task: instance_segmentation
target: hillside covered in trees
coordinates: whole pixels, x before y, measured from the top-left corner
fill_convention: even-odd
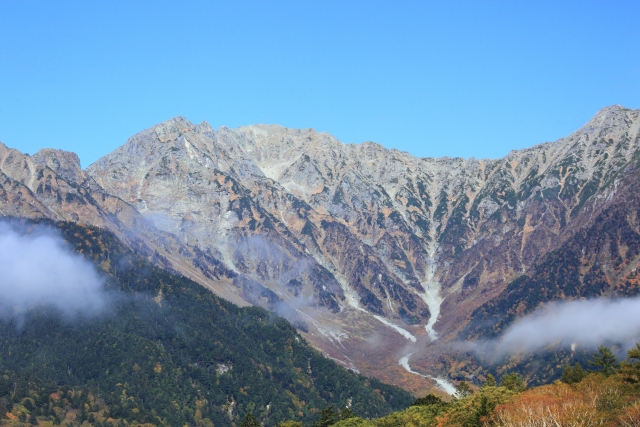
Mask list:
[[[566,427],[610,426],[640,427],[640,344],[628,352],[628,359],[620,363],[612,351],[602,346],[592,357],[586,370],[578,364],[565,366],[561,379],[550,384],[528,389],[522,378],[517,373],[505,374],[497,381],[490,374],[482,386],[475,387],[463,382],[458,385],[456,395],[447,402],[431,394],[415,400],[409,408],[376,418],[356,414],[351,409],[332,404],[319,411],[309,420],[302,421],[290,419],[278,422],[257,418],[249,411],[229,424],[241,427],[259,427],[265,425],[276,425],[280,427],[531,427],[545,426]],[[5,373],[0,379],[0,409],[7,414],[0,420],[0,426],[26,426],[36,424],[46,426],[68,425],[129,426],[176,425],[176,419],[157,418],[155,409],[145,416],[139,399],[127,393],[128,385],[115,384],[120,393],[103,396],[96,394],[94,386],[79,387],[38,385],[34,382],[21,382],[21,377]],[[194,410],[191,417],[182,421],[187,425],[210,427],[214,425],[207,415],[208,400],[199,395],[193,402]],[[168,411],[181,412],[175,401]],[[377,406],[377,401],[369,401],[366,405]]]
[[[75,223],[23,221],[20,227],[27,236],[44,226],[55,227],[72,249],[99,267],[106,277],[106,289],[113,299],[111,312],[95,317],[78,317],[71,321],[52,307],[32,306],[19,317],[0,316],[0,424],[59,425],[168,425],[227,426],[238,425],[247,413],[266,425],[277,425],[281,420],[313,421],[318,411],[328,406],[347,407],[360,417],[376,417],[407,407],[414,399],[406,391],[344,369],[309,346],[290,323],[259,307],[240,308],[216,296],[208,290],[184,277],[161,270],[123,245],[111,232]]]

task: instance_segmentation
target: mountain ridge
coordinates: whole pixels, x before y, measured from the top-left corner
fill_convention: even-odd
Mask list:
[[[577,131],[559,140],[512,152],[501,159],[421,158],[375,143],[345,144],[328,134],[267,124],[213,130],[208,123],[194,124],[180,116],[135,134],[123,145],[82,171],[60,165],[60,177],[83,181],[77,184],[89,194],[99,194],[101,209],[84,214],[88,224],[92,215],[105,216],[104,225],[144,245],[170,268],[185,274],[234,302],[264,305],[307,327],[306,337],[316,346],[344,364],[408,387],[425,387],[426,382],[398,366],[398,358],[412,352],[406,346],[434,348],[455,338],[469,320],[472,312],[504,292],[507,285],[592,222],[597,213],[618,197],[618,184],[639,156],[640,111],[613,105],[603,109]],[[2,159],[0,168],[16,187],[26,183],[37,189]],[[23,204],[22,216],[36,215]],[[61,155],[49,151],[41,156],[53,159]],[[38,167],[57,173],[44,162]],[[217,277],[208,271],[227,271]],[[67,202],[49,200],[49,206]],[[35,193],[32,200],[47,199]],[[130,220],[117,222],[118,215]]]

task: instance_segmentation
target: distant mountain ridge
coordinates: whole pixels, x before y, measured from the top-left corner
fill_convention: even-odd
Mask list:
[[[372,143],[344,144],[325,133],[266,125],[213,129],[205,122],[196,126],[180,116],[131,137],[127,143],[82,171],[73,154],[45,149],[30,157],[0,145],[0,211],[6,215],[59,218],[107,227],[165,267],[181,272],[236,303],[266,305],[300,324],[313,344],[345,365],[413,389],[424,389],[428,380],[403,370],[397,360],[430,342],[417,366],[432,366],[428,356],[467,327],[471,315],[501,295],[513,280],[534,270],[541,261],[583,229],[592,226],[599,213],[624,200],[631,187],[622,184],[635,175],[640,152],[640,111],[613,106],[601,110],[594,118],[567,138],[512,152],[502,159],[419,158]]]

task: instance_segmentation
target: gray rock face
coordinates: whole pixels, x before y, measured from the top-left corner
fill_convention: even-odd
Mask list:
[[[345,145],[328,134],[263,125],[213,131],[208,124],[194,125],[179,117],[136,135],[128,143],[89,167],[87,171],[106,191],[128,202],[160,228],[220,256],[224,263],[266,285],[280,295],[302,295],[330,308],[363,309],[395,321],[426,324],[444,296],[459,303],[477,296],[478,292],[499,288],[509,279],[527,269],[538,256],[553,247],[562,231],[596,192],[607,189],[637,151],[638,113],[615,106],[602,110],[597,116],[569,138],[515,152],[500,160],[422,159],[372,143]],[[289,290],[287,283],[294,279],[301,284]],[[317,281],[309,271],[318,272],[323,278]],[[491,265],[480,260],[490,255]]]
[[[432,342],[429,349],[454,336],[467,322],[471,312],[500,293],[511,280],[528,271],[542,257],[592,221],[595,214],[618,196],[616,186],[640,157],[640,111],[614,106],[601,110],[591,121],[567,138],[511,153],[503,159],[418,158],[371,142],[345,145],[328,134],[271,125],[213,129],[205,122],[197,126],[180,117],[141,132],[82,172],[75,154],[45,149],[31,158],[0,145],[1,178],[0,209],[5,215],[42,216],[79,221],[110,227],[134,242],[141,242],[167,266],[189,276],[234,302],[266,305],[299,323],[313,342],[331,356],[383,379],[404,385],[396,357],[405,344]],[[67,201],[77,195],[87,203]]]
[[[211,287],[211,281],[229,283],[235,275],[216,260],[157,228],[121,198],[107,193],[82,169],[77,154],[51,149],[44,149],[31,156],[23,154],[0,143],[0,215],[5,217],[44,218],[56,221],[82,222],[111,230],[135,250],[147,255],[151,260],[168,269],[176,270],[197,280],[205,286]],[[245,299],[237,297],[236,293],[219,293],[239,304],[246,304]],[[173,252],[190,259],[188,264],[168,259]]]

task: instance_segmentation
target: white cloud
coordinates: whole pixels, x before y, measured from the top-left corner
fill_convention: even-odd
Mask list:
[[[104,288],[104,281],[91,263],[67,248],[64,241],[54,231],[40,227],[33,233],[26,235],[20,227],[6,222],[0,222],[0,314],[7,316],[21,315],[30,307],[40,305],[53,306],[69,317],[79,315],[94,315],[102,313],[107,308],[109,299]]]
[[[483,349],[491,348],[498,356],[518,352],[534,352],[552,344],[558,344],[563,347],[569,347],[573,344],[589,348],[604,344],[619,344],[625,346],[631,346],[640,339],[640,297],[620,299],[609,299],[605,298],[564,302],[554,302],[513,323],[498,340],[478,344]]]

